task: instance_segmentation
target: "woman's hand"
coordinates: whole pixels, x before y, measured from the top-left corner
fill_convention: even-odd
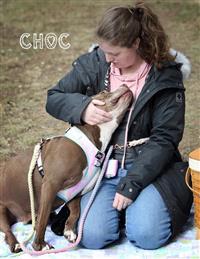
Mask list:
[[[82,120],[86,123],[92,125],[100,124],[106,122],[110,121],[112,118],[111,114],[102,110],[97,107],[96,106],[96,105],[100,106],[106,104],[102,101],[93,99],[89,104],[84,111],[82,115]]]
[[[132,200],[118,193],[116,193],[115,196],[113,203],[113,207],[117,209],[118,211],[122,211],[120,210],[127,208],[132,202]]]

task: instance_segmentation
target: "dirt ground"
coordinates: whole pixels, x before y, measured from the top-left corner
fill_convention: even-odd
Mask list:
[[[0,32],[1,36],[0,40],[1,52],[0,89],[0,126],[1,130],[0,143],[0,161],[8,157],[37,143],[41,137],[46,137],[54,135],[63,134],[66,127],[66,123],[56,120],[46,113],[45,108],[47,90],[51,87],[71,69],[71,64],[74,59],[86,51],[93,41],[95,43],[94,32],[95,28],[101,15],[105,9],[116,4],[131,4],[135,1],[104,0],[96,1],[89,0],[85,1],[79,0],[34,0],[0,0]],[[197,0],[148,0],[147,2],[157,13],[170,38],[172,47],[182,52],[190,59],[192,66],[192,72],[189,80],[185,81],[186,93],[186,120],[184,137],[180,145],[181,152],[187,158],[190,151],[199,146],[200,140],[199,135],[200,123],[198,99],[199,99],[199,79],[200,72],[199,37],[200,26],[199,15],[200,6]],[[19,43],[20,36],[25,32],[30,33],[31,44],[33,33],[41,33],[45,34],[53,32],[59,35],[65,32],[69,33],[68,40],[72,47],[65,50],[58,46],[54,49],[49,49],[45,47],[42,49],[23,49]]]

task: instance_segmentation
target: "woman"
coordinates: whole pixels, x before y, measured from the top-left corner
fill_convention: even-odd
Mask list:
[[[54,117],[73,124],[80,124],[87,123],[92,125],[111,120],[110,114],[99,109],[96,105],[104,105],[101,101],[91,100],[91,96],[105,89],[112,91],[124,83],[128,85],[132,91],[135,99],[134,107],[129,124],[128,141],[144,138],[150,139],[144,144],[126,149],[125,169],[119,169],[117,175],[110,179],[104,179],[86,220],[81,244],[86,248],[99,249],[117,240],[120,234],[119,221],[124,214],[126,235],[129,240],[138,247],[145,249],[156,249],[166,244],[178,233],[188,218],[192,202],[192,196],[185,184],[184,180],[187,163],[183,162],[178,149],[178,145],[182,138],[184,126],[185,100],[181,69],[181,64],[175,62],[173,57],[169,52],[169,46],[167,37],[156,15],[145,4],[141,3],[134,7],[124,6],[119,6],[109,9],[102,18],[96,32],[99,44],[92,52],[81,56],[74,62],[72,71],[68,74],[54,87],[48,91],[47,110]],[[123,145],[128,113],[121,124],[112,137],[111,144],[116,145],[112,156],[119,161],[119,168],[121,163],[124,149]],[[81,199],[81,211],[82,213],[91,193],[87,193]]]

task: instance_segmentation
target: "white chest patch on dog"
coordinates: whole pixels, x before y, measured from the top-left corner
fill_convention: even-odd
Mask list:
[[[108,144],[113,133],[118,126],[117,120],[115,119],[111,120],[111,121],[98,125],[100,129],[100,140],[102,144],[102,146],[101,151],[104,152]]]

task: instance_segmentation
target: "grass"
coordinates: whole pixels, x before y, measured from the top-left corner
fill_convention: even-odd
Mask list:
[[[66,73],[71,69],[71,64],[74,59],[87,50],[91,43],[95,41],[94,36],[94,30],[104,10],[111,6],[118,4],[132,4],[133,1],[125,1],[114,0],[106,1],[102,0],[98,1],[66,0],[8,0],[0,0],[0,30],[1,36],[0,40],[1,52],[0,83],[0,125],[1,129],[0,142],[0,160],[4,160],[7,157],[21,150],[33,145],[42,137],[46,137],[63,133],[66,127],[65,123],[57,120],[48,115],[45,110],[46,96],[47,89],[51,87]],[[190,79],[185,82],[186,92],[186,119],[185,134],[180,146],[182,153],[187,157],[189,152],[199,146],[199,131],[200,127],[198,97],[200,64],[199,47],[199,33],[200,29],[199,12],[199,6],[198,1],[194,0],[167,1],[155,0],[148,0],[147,2],[157,13],[170,38],[172,46],[176,49],[181,51],[191,60],[192,66],[192,73]],[[20,35],[25,32],[46,34],[50,32],[54,32],[58,35],[64,32],[70,33],[69,40],[71,47],[67,50],[63,50],[58,46],[53,50],[46,49],[38,50],[31,49],[27,50],[22,49],[19,44]]]

